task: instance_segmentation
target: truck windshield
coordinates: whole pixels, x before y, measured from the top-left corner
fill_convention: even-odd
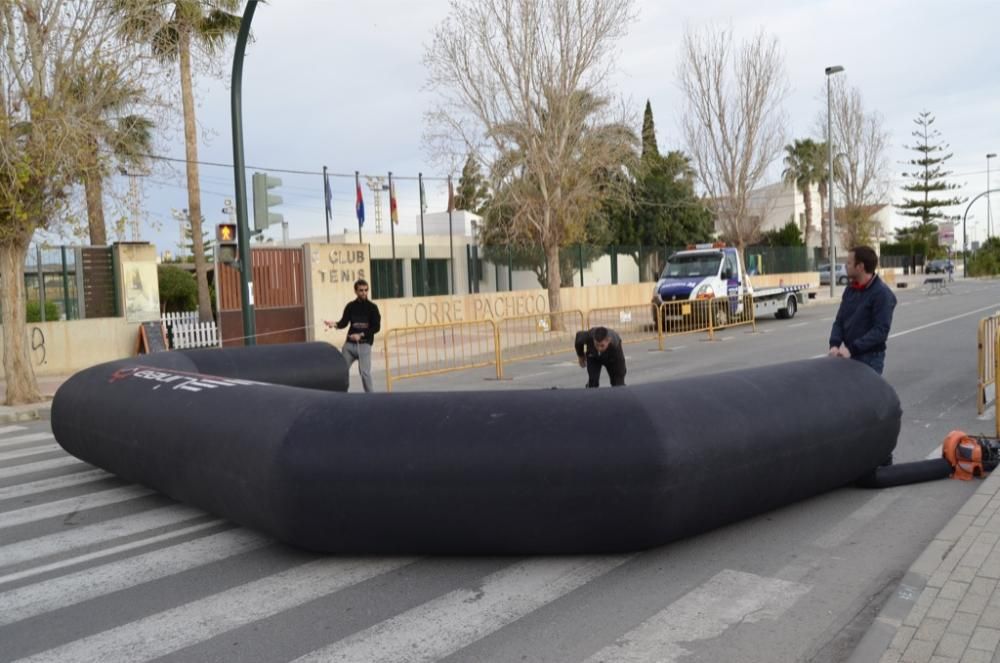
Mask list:
[[[671,256],[664,268],[660,278],[699,277],[713,276],[718,275],[722,257],[721,253],[714,254],[676,255]]]

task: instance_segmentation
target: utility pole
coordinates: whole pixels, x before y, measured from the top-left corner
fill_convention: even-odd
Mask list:
[[[379,176],[366,176],[366,180],[369,187],[373,194],[374,213],[375,223],[375,230],[376,234],[382,233],[382,217],[380,199],[381,191],[388,190],[388,185],[384,183],[384,179]]]

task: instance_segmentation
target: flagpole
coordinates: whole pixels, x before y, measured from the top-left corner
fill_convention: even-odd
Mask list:
[[[426,249],[424,231],[424,218],[425,196],[424,187],[422,177],[422,172],[418,172],[418,180],[420,203],[420,226],[421,234],[420,257],[421,272],[422,292],[422,296],[428,296],[428,281],[426,255]]]
[[[329,182],[327,172],[327,166],[323,165],[324,192],[326,227],[326,241],[328,245],[330,242],[330,231],[331,209],[331,193],[329,187]]]
[[[359,244],[363,244],[362,237],[362,219],[358,216],[359,234]],[[356,183],[356,191],[360,191],[359,175],[359,171],[355,171]]]
[[[395,223],[392,217],[392,212],[390,208],[390,219],[391,243],[391,251],[393,287],[393,293],[396,298],[400,296],[397,287],[397,269],[395,244],[394,227]],[[390,197],[390,207],[394,198],[394,192],[392,180],[392,172],[388,171],[388,182]]]
[[[449,173],[448,180],[448,202],[447,206],[449,226],[449,248],[450,260],[451,282],[451,294],[456,295],[455,276],[455,269],[452,220],[453,210],[453,197],[452,178]]]

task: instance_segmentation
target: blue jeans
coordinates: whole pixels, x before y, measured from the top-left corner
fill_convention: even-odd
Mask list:
[[[856,356],[852,356],[852,358],[867,365],[877,372],[880,376],[883,374],[885,358],[885,351],[874,352]]]

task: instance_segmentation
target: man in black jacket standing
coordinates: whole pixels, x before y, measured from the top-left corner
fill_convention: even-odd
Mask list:
[[[588,330],[578,332],[575,338],[575,349],[581,367],[586,367],[588,372],[588,388],[599,388],[600,376],[602,367],[606,368],[612,387],[625,386],[626,364],[620,336],[615,332],[604,327],[595,327]]]
[[[338,330],[349,326],[347,338],[341,352],[347,361],[348,373],[354,361],[359,361],[359,370],[365,392],[373,392],[371,373],[371,350],[375,334],[379,332],[381,319],[378,307],[368,299],[369,285],[366,280],[360,279],[354,283],[356,299],[346,304],[342,317],[335,325]]]
[[[850,282],[845,288],[840,306],[831,330],[829,341],[829,355],[854,359],[866,364],[881,375],[884,368],[886,344],[892,321],[896,298],[892,291],[875,273],[877,265],[877,256],[871,247],[861,246],[849,250],[846,269]]]

